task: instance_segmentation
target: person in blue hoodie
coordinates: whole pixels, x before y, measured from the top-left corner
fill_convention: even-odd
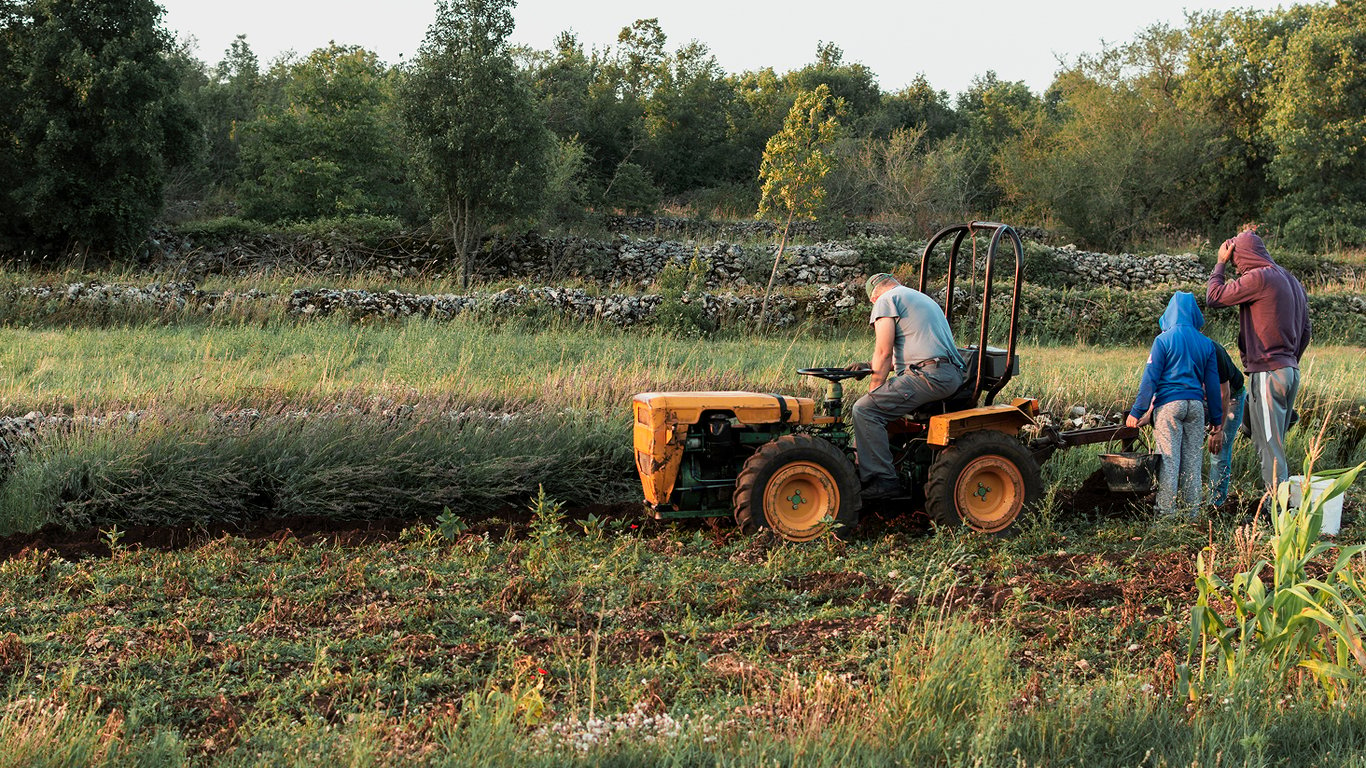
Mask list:
[[[1200,332],[1205,321],[1193,295],[1187,292],[1175,292],[1159,321],[1161,332],[1154,340],[1137,397],[1126,422],[1127,426],[1139,426],[1151,411],[1156,451],[1162,456],[1156,505],[1161,514],[1175,514],[1178,510],[1178,487],[1182,511],[1192,515],[1202,500],[1203,455],[1206,431],[1212,436],[1220,435],[1223,419],[1221,390],[1214,342]]]

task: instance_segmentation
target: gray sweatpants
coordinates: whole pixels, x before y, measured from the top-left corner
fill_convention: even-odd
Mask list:
[[[1289,468],[1284,449],[1284,441],[1300,380],[1300,371],[1292,366],[1271,371],[1251,373],[1248,385],[1249,427],[1261,461],[1262,478],[1265,486],[1273,491],[1288,478]]]
[[[964,383],[964,373],[951,363],[927,364],[919,370],[913,369],[885,381],[883,385],[861,397],[853,406],[852,418],[861,480],[866,484],[871,482],[896,481],[897,477],[889,444],[887,425],[893,420],[909,414],[924,404],[950,397]]]
[[[1162,456],[1156,503],[1160,514],[1175,514],[1178,510],[1178,485],[1180,492],[1180,512],[1193,514],[1202,500],[1203,451],[1205,439],[1205,402],[1198,400],[1178,400],[1161,405],[1156,410],[1153,418],[1155,449]]]

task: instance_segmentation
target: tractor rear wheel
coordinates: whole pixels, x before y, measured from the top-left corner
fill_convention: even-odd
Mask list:
[[[963,525],[980,532],[998,535],[1010,535],[1023,514],[1037,503],[1042,493],[1042,480],[1039,466],[1028,449],[1020,441],[1005,433],[986,430],[967,434],[940,452],[931,465],[926,490],[926,511],[936,525],[951,527]]]
[[[806,435],[786,435],[764,445],[747,460],[738,478],[733,498],[735,520],[743,531],[750,534],[761,527],[768,527],[784,539],[792,541],[809,541],[827,531],[830,522],[846,525],[855,524],[861,503],[857,474],[853,465],[839,449],[826,440]]]

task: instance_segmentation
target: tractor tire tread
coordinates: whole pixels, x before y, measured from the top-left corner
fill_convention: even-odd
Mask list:
[[[925,488],[925,511],[936,526],[951,528],[966,525],[957,510],[954,498],[954,490],[961,472],[974,458],[994,454],[1011,461],[1020,471],[1024,481],[1025,499],[1019,514],[1004,527],[991,533],[997,536],[1008,537],[1018,531],[1018,523],[1037,503],[1042,494],[1042,479],[1039,465],[1025,445],[1018,440],[1002,432],[980,431],[965,435],[939,454],[931,465]]]
[[[813,435],[784,435],[761,446],[745,463],[738,477],[732,497],[735,522],[743,533],[752,534],[768,525],[763,515],[761,498],[756,498],[756,491],[762,496],[762,490],[755,487],[759,476],[774,462],[780,460],[785,454],[810,450],[824,458],[828,463],[827,468],[835,472],[837,467],[848,467],[852,474],[852,492],[842,493],[841,516],[856,514],[862,505],[858,490],[857,473],[843,452],[827,440]]]

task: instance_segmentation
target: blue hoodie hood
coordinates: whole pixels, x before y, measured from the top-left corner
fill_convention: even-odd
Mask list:
[[[1203,315],[1192,293],[1186,292],[1176,292],[1169,301],[1166,309],[1159,320],[1159,326],[1162,331],[1168,331],[1178,325],[1190,326],[1197,330],[1202,329],[1204,322]]]

